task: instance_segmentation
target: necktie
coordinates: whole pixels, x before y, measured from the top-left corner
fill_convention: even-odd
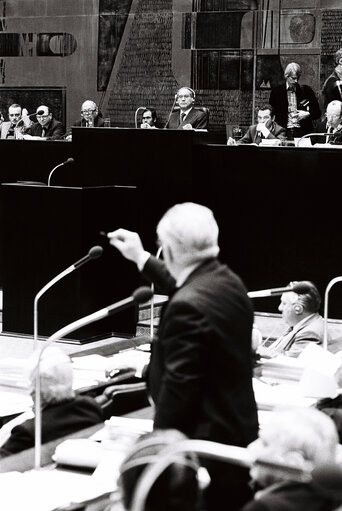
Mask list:
[[[44,129],[43,127],[41,136],[44,137],[45,137],[45,127]]]
[[[181,124],[182,124],[186,116],[186,114],[185,113],[181,113],[181,117],[180,115],[181,120]]]

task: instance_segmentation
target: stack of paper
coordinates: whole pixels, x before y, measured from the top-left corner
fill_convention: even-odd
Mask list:
[[[299,359],[285,356],[284,355],[280,355],[272,359],[262,359],[261,366],[261,376],[264,378],[268,378],[274,380],[278,382],[285,382],[289,383],[294,382],[299,382],[302,376],[304,368],[303,362]]]

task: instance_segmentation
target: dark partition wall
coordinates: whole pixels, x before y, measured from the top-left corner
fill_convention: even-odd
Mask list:
[[[104,252],[101,258],[90,262],[68,275],[41,297],[39,304],[39,335],[48,336],[71,322],[128,296],[138,285],[138,273],[134,265],[123,258],[99,233],[120,227],[124,221],[129,229],[137,229],[137,194],[134,188],[99,187],[95,188],[71,188],[4,184],[1,188],[1,242],[3,261],[3,332],[33,334],[33,303],[35,294],[50,280],[86,254],[93,245],[103,245]],[[135,334],[135,310],[131,309],[112,317],[87,326],[70,335],[71,339],[85,341],[115,333]]]

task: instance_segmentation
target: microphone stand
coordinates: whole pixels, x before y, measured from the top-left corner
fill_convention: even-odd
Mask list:
[[[152,295],[151,299],[150,312],[150,337],[152,343],[154,331],[154,284],[152,281],[151,285],[151,289]],[[160,256],[162,251],[162,247],[160,246],[157,251],[156,256],[156,257],[158,260]]]
[[[333,135],[333,133],[329,133],[325,132],[327,133],[312,133],[306,134],[300,138],[299,139],[297,143],[297,147],[299,147],[301,141],[305,138],[307,138],[313,136],[329,136]]]
[[[35,442],[34,465],[36,470],[40,470],[41,450],[41,435],[42,431],[41,418],[41,403],[40,368],[40,363],[42,355],[47,348],[55,341],[80,328],[94,322],[104,318],[133,304],[142,303],[151,298],[151,292],[149,287],[140,287],[131,296],[120,301],[108,307],[106,307],[79,319],[71,323],[60,329],[48,338],[41,350],[38,354],[36,367],[35,390]]]
[[[57,165],[53,168],[49,174],[48,179],[47,186],[51,186],[50,185],[51,178],[55,170],[60,167],[64,165],[69,163],[73,163],[74,161],[74,159],[70,157],[65,161]]]
[[[324,308],[324,324],[323,343],[323,347],[326,351],[328,348],[328,325],[327,327],[328,319],[328,296],[331,289],[335,284],[342,281],[342,275],[331,280],[328,284],[325,291]]]
[[[312,475],[313,467],[311,463],[306,463],[303,468],[298,468],[279,463],[271,462],[261,459],[256,460],[252,457],[247,448],[238,447],[205,440],[184,440],[163,449],[159,455],[157,461],[153,464],[147,465],[138,481],[132,498],[131,511],[144,511],[147,498],[150,490],[155,482],[163,471],[172,463],[182,463],[182,459],[179,455],[195,453],[206,458],[214,459],[248,468],[255,464],[258,465],[271,467],[275,470],[281,470],[284,478],[287,479],[305,482],[309,482],[313,479]],[[132,466],[135,460],[132,460]],[[160,439],[156,440],[160,443]]]
[[[173,111],[177,101],[177,94],[176,94],[170,111],[168,117],[167,121],[164,127],[164,129],[166,128],[170,120],[171,115]]]
[[[146,107],[141,106],[137,108],[135,112],[135,126],[136,130],[138,128],[137,123],[138,125],[137,120],[137,116],[139,111],[143,109],[146,109]]]

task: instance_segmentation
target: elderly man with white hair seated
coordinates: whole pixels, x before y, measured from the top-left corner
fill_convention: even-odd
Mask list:
[[[177,204],[167,211],[158,224],[157,234],[162,247],[164,262],[160,261],[144,250],[138,234],[121,228],[108,234],[111,243],[128,259],[136,263],[143,273],[161,288],[170,298],[163,311],[158,331],[158,339],[152,342],[152,355],[147,371],[148,386],[155,405],[154,428],[175,428],[192,438],[211,440],[244,447],[256,438],[258,430],[257,412],[252,385],[251,335],[253,322],[253,308],[241,279],[226,266],[218,261],[218,226],[211,210],[204,206],[193,203]],[[244,468],[232,467],[213,461],[203,460],[211,478],[211,483],[205,495],[207,510],[219,509],[228,495],[230,510],[238,509],[249,498],[248,471]]]
[[[72,363],[68,355],[64,354],[58,347],[48,347],[42,354],[39,372],[40,376],[42,420],[42,444],[93,425],[103,421],[102,412],[100,407],[93,398],[76,395],[73,389]],[[34,418],[30,418],[24,422],[13,427],[9,437],[0,449],[0,457],[5,457],[24,450],[33,447],[35,435],[34,428]],[[34,400],[35,380],[37,359],[34,353],[29,362],[29,372],[28,377],[32,396]]]
[[[242,511],[281,511],[285,510],[302,511],[330,511],[338,508],[342,501],[342,493],[335,490],[340,485],[326,473],[326,477],[319,479],[318,471],[312,482],[305,482],[294,476],[291,468],[300,470],[319,469],[323,471],[325,466],[339,463],[339,452],[338,437],[335,425],[331,419],[322,412],[312,408],[279,408],[274,411],[269,421],[261,428],[258,439],[248,446],[251,455],[254,460],[261,459],[267,461],[269,465],[253,463],[250,473],[256,492],[253,500],[243,507]],[[286,466],[289,470],[277,470],[276,463]]]

